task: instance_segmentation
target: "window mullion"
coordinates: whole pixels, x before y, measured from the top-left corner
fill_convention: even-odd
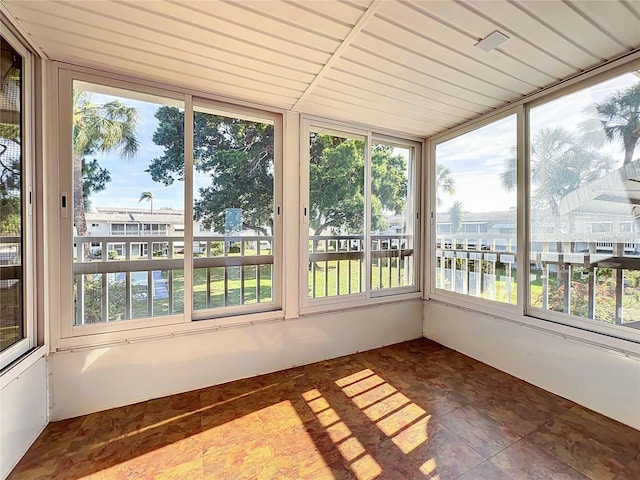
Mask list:
[[[528,153],[527,114],[523,104],[516,109],[517,122],[516,161],[517,187],[517,230],[516,234],[517,244],[516,256],[517,274],[517,310],[525,315],[529,297],[529,264],[530,266],[528,219],[529,190],[528,179],[529,172],[528,163]]]
[[[309,202],[309,196],[310,181],[309,177],[310,165],[310,159],[309,140],[310,130],[308,122],[302,120],[300,130],[300,194],[300,209],[299,214],[301,235],[300,236],[299,264],[300,272],[299,279],[300,283],[299,296],[299,304],[300,308],[308,307],[309,303],[308,289],[309,281]]]
[[[193,136],[194,129],[193,106],[193,97],[190,95],[185,95],[184,132],[184,193],[185,197],[184,214],[184,307],[184,322],[192,322],[193,302],[193,237],[194,233],[193,210]]]
[[[373,145],[371,132],[368,132],[365,141],[366,143],[364,152],[365,172],[365,203],[364,242],[364,291],[369,299],[371,295],[371,249],[372,245],[371,238],[371,212],[372,204],[371,197],[372,187],[371,150]]]

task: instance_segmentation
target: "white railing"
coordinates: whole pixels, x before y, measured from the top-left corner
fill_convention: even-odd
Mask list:
[[[309,298],[318,298],[345,295],[364,291],[364,264],[365,258],[364,237],[357,235],[341,235],[337,236],[309,236]],[[411,285],[413,281],[413,236],[404,234],[371,235],[371,289],[378,289],[400,287]]]
[[[74,261],[73,270],[75,282],[76,324],[80,324],[179,313],[183,311],[184,292],[179,291],[184,283],[184,239],[180,237],[156,236],[124,236],[91,236],[74,238]],[[239,267],[239,288],[240,304],[245,303],[245,277],[247,270],[253,268],[256,292],[254,298],[258,304],[265,296],[260,292],[264,267],[268,267],[270,278],[273,259],[271,251],[272,237],[258,236],[235,237],[214,235],[202,236],[194,237],[193,258],[194,277],[198,277],[204,290],[204,298],[198,308],[210,308],[229,305],[230,281],[229,270],[233,267]],[[222,287],[224,292],[217,302],[212,302],[212,276],[217,269],[222,271]]]
[[[22,278],[22,238],[19,236],[0,236],[0,288],[5,288],[9,287]]]
[[[529,257],[530,296],[532,305],[541,308],[619,324],[630,324],[640,321],[640,285],[636,285],[640,278],[640,243],[631,238],[608,242],[587,236],[580,241],[533,241]],[[517,248],[514,236],[487,235],[439,235],[436,239],[436,288],[508,303],[516,303],[516,254]]]
[[[183,312],[184,238],[168,236],[136,236],[121,235],[75,237],[73,274],[75,282],[76,324],[80,324],[179,313]],[[273,236],[238,236],[198,235],[193,238],[194,309],[212,308],[270,301],[273,272]],[[363,236],[310,236],[310,293],[314,298],[353,293],[363,291],[365,250]],[[375,235],[371,237],[372,289],[402,287],[413,281],[413,260],[412,235]]]

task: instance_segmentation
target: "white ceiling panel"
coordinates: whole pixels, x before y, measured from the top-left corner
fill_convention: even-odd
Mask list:
[[[365,32],[375,38],[379,38],[412,54],[471,77],[496,86],[502,90],[523,94],[539,86],[524,78],[520,78],[498,65],[489,65],[479,54],[484,52],[473,47],[473,40],[467,43],[478,52],[464,53],[454,45],[449,45],[416,30],[409,31],[406,26],[401,26],[379,18],[374,18],[367,26]]]
[[[640,48],[640,0],[568,1],[464,0],[452,1],[409,0],[192,0],[174,1],[152,0],[0,0],[5,11],[15,18],[31,39],[50,59],[104,70],[259,104],[425,136],[429,136],[503,106],[589,68]],[[483,52],[473,45],[495,29],[511,38],[492,52]]]
[[[393,59],[383,58],[374,53],[359,49],[355,50],[355,54],[349,53],[344,55],[339,64],[334,67],[333,72],[340,71],[358,76],[364,79],[383,84],[388,88],[412,90],[432,98],[430,95],[436,95],[441,101],[465,107],[474,112],[478,106],[482,112],[495,105],[497,99],[490,96],[483,92],[466,89],[452,84],[445,78],[439,78],[428,71],[420,70],[412,66],[403,65]]]
[[[580,49],[591,54],[599,60],[605,60],[612,51],[631,48],[617,40],[607,31],[598,24],[597,19],[592,19],[585,16],[569,2],[562,1],[544,2],[527,0],[514,2],[515,7],[525,12],[539,23],[563,38],[567,43],[571,43]],[[564,25],[558,25],[558,19],[570,18],[571,22]]]
[[[397,86],[389,88],[387,84],[373,80],[365,76],[354,75],[353,71],[343,71],[333,70],[326,80],[323,84],[328,84],[341,85],[352,89],[358,89],[374,95],[390,99],[390,101],[401,101],[410,103],[413,105],[428,105],[429,111],[436,111],[461,118],[468,118],[469,114],[478,114],[485,109],[478,107],[474,110],[470,110],[468,105],[461,100],[450,98],[440,98],[431,92],[426,90],[422,92],[418,90],[415,86],[410,86],[413,88],[401,88]]]
[[[451,59],[453,55],[460,60],[460,65],[466,64],[472,68],[487,72],[491,75],[496,74],[507,77],[507,81],[514,78],[522,82],[527,90],[547,84],[555,79],[553,74],[536,68],[525,61],[496,52],[485,52],[474,47],[474,42],[491,31],[492,25],[487,25],[482,29],[477,29],[478,17],[474,18],[471,27],[476,28],[476,32],[465,30],[456,15],[456,23],[452,24],[434,15],[415,4],[392,1],[387,1],[376,16],[410,32],[421,40],[416,41],[430,51],[432,46],[438,46],[446,59]]]
[[[518,6],[517,2],[492,1],[480,2],[463,0],[459,3],[478,16],[494,24],[496,28],[511,37],[519,38],[541,49],[549,55],[569,64],[575,70],[601,62],[600,57],[578,46],[582,37],[587,36],[588,30],[569,42],[560,32],[564,29],[564,25],[570,25],[573,17],[567,18],[556,18],[555,26],[540,22]],[[623,51],[619,47],[616,52]],[[542,2],[546,4],[551,2]]]
[[[363,32],[362,36],[358,38],[356,45],[366,51],[376,53],[390,63],[397,62],[404,66],[416,68],[420,71],[428,72],[432,75],[446,80],[451,84],[462,88],[471,89],[484,93],[495,99],[504,102],[523,94],[519,91],[504,88],[495,80],[490,77],[479,76],[474,72],[467,72],[461,66],[438,59],[431,55],[429,51],[420,50],[413,46],[407,46],[384,37],[375,32]]]

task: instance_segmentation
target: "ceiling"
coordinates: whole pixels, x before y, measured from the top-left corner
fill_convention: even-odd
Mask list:
[[[113,71],[277,108],[429,136],[503,106],[575,74],[640,47],[640,1],[434,1],[342,0],[114,1],[80,1],[2,0],[5,6],[49,59]],[[488,54],[473,45],[496,29],[511,38]]]

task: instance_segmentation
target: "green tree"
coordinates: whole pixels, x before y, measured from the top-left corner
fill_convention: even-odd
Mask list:
[[[273,231],[274,141],[274,125],[194,111],[194,170],[209,176],[211,181],[210,185],[199,188],[194,197],[194,219],[201,221],[205,228],[221,233],[225,232],[225,213],[227,208],[242,208],[243,228],[251,229],[266,235]],[[153,180],[167,186],[184,179],[184,113],[177,108],[164,106],[159,108],[155,115],[159,122],[152,141],[164,148],[163,156],[153,159],[147,170]]]
[[[608,98],[603,102],[595,105],[596,110],[604,128],[605,136],[611,141],[618,138],[621,142],[625,152],[623,165],[629,164],[633,159],[633,155],[637,144],[640,139],[640,82],[617,92]]]
[[[364,177],[365,168],[364,157],[364,142],[322,134],[312,133],[310,140],[310,189],[309,194],[310,200],[309,223],[316,236],[327,229],[336,234],[345,229],[352,233],[362,233],[364,225],[365,186]],[[407,195],[406,160],[402,155],[394,155],[392,146],[377,144],[372,147],[371,162],[371,229],[376,232],[387,228],[384,212],[402,213],[406,206]]]
[[[142,192],[139,199],[139,203],[143,201],[149,201],[150,203],[150,213],[153,214],[153,194],[149,191],[144,191],[146,192]]]
[[[436,177],[437,199],[436,197],[438,207],[442,206],[443,201],[441,194],[445,193],[451,196],[455,195],[455,181],[451,173],[450,169],[442,164],[436,164]]]
[[[337,145],[333,146],[336,137],[313,133],[311,140],[311,155],[309,170],[310,184],[309,197],[309,223],[315,234],[320,235],[323,231],[328,229],[337,234],[341,229],[345,229],[352,233],[362,233],[364,222],[364,142],[357,140],[342,140]],[[326,148],[316,149],[314,144],[323,144]],[[381,208],[380,202],[375,208]]]
[[[553,229],[558,234],[562,229],[559,205],[562,198],[572,191],[592,181],[611,170],[612,160],[598,151],[593,142],[585,141],[584,137],[574,134],[562,127],[545,127],[536,132],[532,139],[530,161],[530,181],[534,188],[531,201],[536,203],[535,210],[550,214],[549,218],[554,224]],[[567,294],[571,284],[569,272],[564,263],[558,263],[558,277],[557,293],[549,297],[550,309],[566,312],[569,298]],[[516,187],[516,164],[512,158],[505,161],[505,167],[501,175],[503,185],[508,191]],[[562,252],[562,242],[558,240],[556,244],[556,251]]]
[[[224,232],[226,208],[242,208],[243,227],[267,234],[273,231],[274,131],[272,125],[210,114],[194,112],[194,167],[197,172],[205,173],[211,178],[211,184],[198,189],[194,206],[194,219],[201,221],[206,228],[214,227],[215,231]],[[328,228],[337,232],[344,228],[360,232],[364,221],[364,158],[363,142],[314,133],[310,140],[310,157],[311,197],[310,220],[311,228],[318,232]],[[405,178],[406,162],[402,156],[394,156],[392,147],[377,145],[372,150],[372,169],[374,180],[372,187],[372,226],[374,230],[384,228],[383,210],[400,213],[406,200],[407,187]],[[147,170],[154,181],[167,185],[184,179],[183,113],[174,107],[162,107],[155,113],[159,123],[153,137],[155,143],[164,147],[163,155],[153,160]]]
[[[16,236],[21,234],[21,205],[20,201],[21,177],[21,161],[20,156],[10,155],[10,153],[15,153],[15,148],[10,148],[12,143],[20,149],[20,137],[8,138],[1,136],[2,140],[2,144],[0,144],[0,235]],[[13,133],[7,130],[1,133],[8,136]]]
[[[21,137],[20,110],[19,102],[22,80],[22,74],[20,62],[16,62],[17,57],[12,54],[12,49],[2,41],[2,66],[3,76],[0,80],[3,96],[2,115],[0,125],[0,235],[17,236],[21,234],[22,228],[21,201],[22,178],[21,173],[22,169],[21,158],[22,154]]]
[[[83,203],[85,211],[89,210],[91,205],[90,198],[92,194],[105,190],[106,186],[111,180],[110,172],[106,169],[100,166],[97,159],[89,160],[82,158],[82,171],[83,185],[82,189],[83,199]]]
[[[91,153],[100,152],[116,151],[125,159],[129,159],[136,155],[139,148],[139,143],[136,133],[138,114],[136,109],[125,105],[121,101],[115,100],[102,104],[94,104],[88,91],[74,90],[73,95],[73,185],[74,190],[73,195],[74,221],[78,235],[85,235],[87,230],[84,205],[85,201],[83,169],[83,158]]]

